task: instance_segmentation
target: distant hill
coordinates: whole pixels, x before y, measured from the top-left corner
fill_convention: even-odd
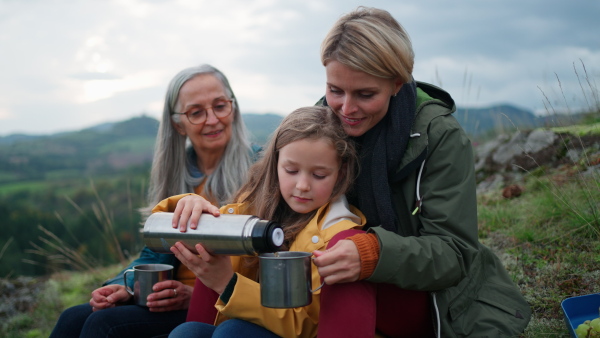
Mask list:
[[[32,180],[49,180],[78,177],[91,177],[101,175],[115,175],[127,170],[136,170],[147,173],[152,159],[153,149],[159,123],[156,119],[144,115],[119,122],[104,123],[78,131],[64,132],[51,135],[32,135],[18,134],[0,137],[0,184]],[[539,126],[556,125],[558,117],[536,117],[532,112],[520,109],[510,105],[500,105],[487,108],[459,108],[454,115],[469,135],[475,137],[492,132],[504,132],[516,129],[529,129]],[[241,114],[255,144],[264,145],[284,117],[276,114]]]
[[[268,139],[272,136],[273,131],[278,127],[282,120],[283,116],[276,114],[242,114],[242,117],[248,129],[252,135],[252,140],[258,144],[264,145]]]
[[[535,115],[530,111],[521,109],[511,105],[498,105],[485,108],[458,108],[454,115],[458,121],[468,134],[475,137],[484,135],[506,133],[518,129],[523,131],[539,127],[549,127],[569,125],[578,123],[587,115],[584,113],[577,113],[565,115],[552,114],[548,114],[541,116]]]
[[[126,169],[138,167],[139,170],[148,171],[152,158],[154,145],[159,123],[156,119],[146,116],[140,116],[120,122],[105,123],[78,131],[64,132],[52,135],[11,135],[0,138],[0,184],[32,180],[48,180],[77,177],[85,177],[116,174]],[[253,143],[264,144],[283,117],[275,114],[242,114],[243,118],[252,136]]]
[[[538,122],[535,115],[529,111],[520,109],[510,105],[500,105],[487,108],[458,108],[454,115],[461,125],[469,135],[480,135],[488,132],[492,130],[497,132],[501,132],[507,130],[513,130],[517,125],[520,128],[531,128],[537,126]]]

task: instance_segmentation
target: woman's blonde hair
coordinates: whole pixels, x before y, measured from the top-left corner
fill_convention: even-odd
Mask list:
[[[279,151],[285,146],[293,142],[306,139],[317,140],[326,140],[335,148],[340,164],[340,170],[337,181],[331,194],[330,201],[346,193],[354,181],[357,162],[357,157],[354,145],[345,132],[339,119],[329,107],[317,106],[311,106],[298,109],[285,117],[274,133],[261,159],[251,167],[248,177],[248,181],[240,190],[235,199],[240,202],[245,202],[253,214],[264,219],[277,221],[281,223],[285,234],[285,249],[289,249],[289,246],[296,236],[314,216],[317,210],[307,214],[300,214],[292,210],[281,196],[277,170]]]
[[[332,27],[322,43],[321,48],[321,60],[324,67],[331,60],[335,60],[353,69],[361,71],[380,78],[393,79],[399,78],[404,83],[412,81],[412,75],[414,60],[414,53],[409,36],[400,24],[385,10],[360,6],[355,10],[341,17]]]

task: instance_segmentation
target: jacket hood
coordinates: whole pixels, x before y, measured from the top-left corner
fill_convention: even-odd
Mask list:
[[[436,104],[444,106],[449,109],[450,109],[452,113],[456,111],[456,106],[454,101],[450,94],[438,87],[424,82],[417,81],[417,100],[416,104],[417,110],[417,114],[425,105],[432,104]]]

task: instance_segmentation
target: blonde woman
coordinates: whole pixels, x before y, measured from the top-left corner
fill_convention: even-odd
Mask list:
[[[380,9],[362,7],[341,17],[332,27],[321,45],[321,60],[326,72],[326,92],[321,104],[331,107],[340,119],[347,134],[353,137],[360,150],[361,170],[348,199],[367,216],[367,233],[352,235],[339,234],[339,241],[332,240],[327,250],[314,252],[317,257],[314,261],[326,284],[322,289],[318,337],[371,337],[378,333],[391,337],[482,337],[517,336],[527,326],[531,313],[530,308],[496,256],[478,241],[477,212],[474,165],[471,142],[453,116],[455,105],[451,96],[440,88],[421,82],[415,82],[412,76],[414,55],[408,34],[388,12]]]

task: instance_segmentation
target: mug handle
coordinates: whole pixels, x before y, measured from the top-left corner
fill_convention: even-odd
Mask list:
[[[313,293],[321,289],[325,283],[324,281],[323,281],[320,286],[313,290],[311,288],[310,292]]]
[[[133,290],[127,285],[127,273],[130,272],[134,272],[134,269],[128,269],[126,270],[125,270],[123,275],[124,281],[124,285],[126,290],[129,294],[133,296],[134,294]]]
[[[325,282],[323,281],[320,286],[313,290],[311,288],[310,292],[313,293],[319,290],[324,286]],[[314,260],[315,256],[313,256],[315,255],[311,256],[311,263]]]

